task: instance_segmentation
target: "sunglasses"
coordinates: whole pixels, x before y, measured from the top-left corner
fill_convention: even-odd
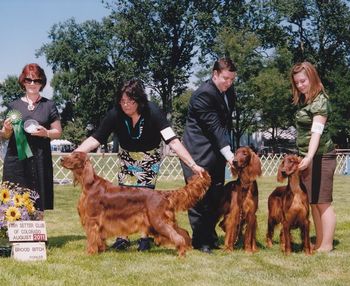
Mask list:
[[[24,83],[28,84],[32,84],[33,83],[39,85],[37,84],[42,84],[42,79],[38,79],[24,78]]]

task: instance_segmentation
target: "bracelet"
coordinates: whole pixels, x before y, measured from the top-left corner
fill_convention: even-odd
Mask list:
[[[50,136],[49,130],[47,130],[47,138],[51,139]]]
[[[2,132],[2,139],[3,137],[6,141],[7,140],[11,137],[12,133],[12,131],[11,131],[7,133],[4,129]]]

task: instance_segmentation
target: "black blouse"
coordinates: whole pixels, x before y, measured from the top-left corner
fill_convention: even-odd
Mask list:
[[[160,132],[170,126],[170,124],[163,113],[156,104],[152,102],[148,102],[146,110],[141,116],[134,128],[132,125],[132,120],[126,114],[116,107],[114,107],[107,112],[98,129],[91,136],[101,143],[106,141],[111,133],[113,132],[117,135],[121,148],[122,148],[128,151],[139,152],[143,152],[152,150],[158,147],[162,138],[167,144],[177,136],[172,136],[166,139],[162,137]]]

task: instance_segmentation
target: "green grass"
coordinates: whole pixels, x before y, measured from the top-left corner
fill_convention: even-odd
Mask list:
[[[298,247],[294,247],[294,252],[289,256],[283,255],[279,249],[277,231],[274,239],[275,243],[272,249],[265,249],[265,238],[267,219],[267,198],[269,194],[276,185],[276,180],[272,177],[264,177],[258,180],[259,192],[258,228],[257,237],[260,252],[248,256],[240,247],[230,254],[220,250],[215,250],[211,256],[194,250],[188,252],[186,259],[179,259],[175,250],[161,247],[153,247],[148,253],[140,253],[136,251],[138,235],[132,236],[132,247],[128,251],[122,252],[109,251],[95,256],[88,256],[85,251],[85,235],[81,227],[76,209],[77,201],[81,190],[72,186],[55,186],[55,210],[46,212],[45,217],[49,240],[47,252],[47,261],[39,262],[19,262],[9,258],[0,258],[1,285],[164,285],[168,286],[177,285],[191,285],[195,286],[206,285],[318,285],[350,285],[350,214],[349,210],[350,200],[349,190],[350,176],[335,176],[334,205],[337,215],[337,225],[335,237],[335,250],[328,254],[315,254],[311,256],[305,256]],[[186,213],[178,213],[179,224],[186,229],[190,230]],[[159,188],[167,188],[182,185],[182,181],[174,182],[159,182]],[[300,242],[298,233],[294,231],[295,243]],[[218,229],[221,241],[223,241],[223,233]],[[313,227],[310,236],[314,236]]]

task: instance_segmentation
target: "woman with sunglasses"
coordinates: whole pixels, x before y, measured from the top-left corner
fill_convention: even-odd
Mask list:
[[[101,123],[98,129],[77,148],[76,151],[88,152],[95,149],[113,133],[117,135],[120,145],[119,155],[120,163],[120,168],[118,171],[118,177],[119,185],[147,187],[151,189],[155,188],[156,181],[162,157],[160,145],[162,139],[195,174],[200,174],[204,169],[197,165],[175,134],[166,118],[157,105],[152,102],[148,101],[143,85],[139,80],[130,80],[125,83],[117,97],[117,105],[109,111]],[[118,250],[126,249],[130,246],[130,242],[125,238],[118,238],[112,247]],[[142,237],[139,242],[138,250],[142,251],[150,249],[150,243],[145,234]]]
[[[0,132],[1,137],[9,140],[7,151],[4,159],[3,174],[2,180],[18,184],[22,187],[28,188],[37,192],[40,196],[36,203],[35,207],[39,210],[53,209],[53,171],[50,142],[51,139],[56,139],[61,136],[62,130],[58,111],[53,101],[41,96],[40,93],[46,85],[47,79],[44,71],[38,64],[32,63],[25,65],[18,80],[21,87],[25,92],[23,96],[9,104],[9,113]],[[30,123],[27,127],[25,121]]]

